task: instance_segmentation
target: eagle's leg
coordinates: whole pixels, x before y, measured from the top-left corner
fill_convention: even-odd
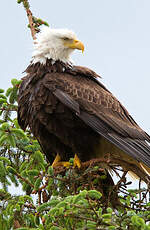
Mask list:
[[[81,162],[77,154],[75,154],[74,159],[74,164],[73,162],[74,167],[78,166],[76,167],[81,168]]]
[[[57,152],[57,154],[52,164],[52,167],[59,166],[69,167],[70,165],[70,163],[69,162],[61,161],[61,158],[59,154]]]
[[[61,158],[59,154],[57,152],[57,154],[52,164],[52,167],[56,166],[58,163],[59,161],[60,163]]]

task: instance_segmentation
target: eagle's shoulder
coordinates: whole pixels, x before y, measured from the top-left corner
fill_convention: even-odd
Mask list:
[[[83,75],[88,76],[90,76],[94,78],[100,78],[102,77],[95,72],[89,68],[82,66],[73,66],[71,70],[70,68],[70,73]]]

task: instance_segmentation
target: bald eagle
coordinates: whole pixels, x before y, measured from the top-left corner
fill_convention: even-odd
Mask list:
[[[84,46],[82,42],[78,40],[74,32],[66,29],[56,29],[44,28],[37,36],[34,46],[34,50],[31,62],[26,71],[27,75],[23,79],[19,90],[18,103],[18,120],[19,124],[24,131],[28,125],[39,142],[44,153],[49,161],[52,162],[56,156],[55,165],[59,161],[67,161],[77,153],[77,166],[80,167],[80,161],[86,161],[95,158],[105,157],[105,155],[109,153],[116,163],[125,169],[131,171],[143,179],[150,173],[150,136],[140,128],[130,115],[126,109],[100,81],[100,76],[88,68],[74,65],[70,58],[71,53],[76,49],[84,51]]]

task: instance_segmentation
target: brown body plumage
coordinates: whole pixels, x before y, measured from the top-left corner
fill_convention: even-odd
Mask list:
[[[78,66],[71,66],[60,61],[53,62],[48,58],[45,65],[38,63],[29,65],[26,71],[27,75],[23,80],[19,91],[18,106],[18,119],[20,126],[25,130],[28,125],[34,135],[38,140],[42,148],[51,163],[58,152],[63,160],[68,160],[77,153],[82,162],[91,159],[103,156],[108,153],[115,159],[118,164],[142,177],[146,176],[145,170],[142,169],[143,165],[149,172],[150,162],[150,148],[146,141],[150,143],[150,138],[135,122],[124,107],[120,103],[103,85],[98,79],[98,75],[90,69]]]

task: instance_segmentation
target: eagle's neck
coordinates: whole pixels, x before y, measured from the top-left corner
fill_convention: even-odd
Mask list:
[[[36,72],[36,75],[40,75],[38,74],[40,73],[52,73],[50,72],[54,73],[58,72],[61,73],[69,71],[73,69],[73,65],[70,63],[65,63],[61,61],[58,60],[56,61],[47,58],[45,61],[45,63],[43,64],[40,62],[36,62],[35,64],[32,60],[31,63],[27,68],[25,71],[26,72],[34,75]],[[42,74],[42,75],[40,74],[42,76],[44,75]]]
[[[73,63],[73,62],[68,55],[62,55],[62,58],[59,54],[59,58],[56,54],[52,55],[51,56],[48,52],[48,54],[42,55],[36,55],[32,57],[32,61],[31,61],[33,64],[38,63],[40,63],[44,65],[46,64],[47,60],[52,60],[51,64],[52,62],[53,64],[58,61],[59,61],[63,63],[69,64]]]
[[[46,64],[47,60],[53,60],[53,64],[54,63],[57,61],[59,61],[65,63],[72,63],[70,56],[73,51],[73,49],[67,49],[61,46],[55,47],[56,45],[51,43],[50,48],[47,43],[45,43],[41,45],[40,43],[36,43],[34,46],[34,51],[32,55],[32,63],[38,63],[38,62],[42,64]]]

